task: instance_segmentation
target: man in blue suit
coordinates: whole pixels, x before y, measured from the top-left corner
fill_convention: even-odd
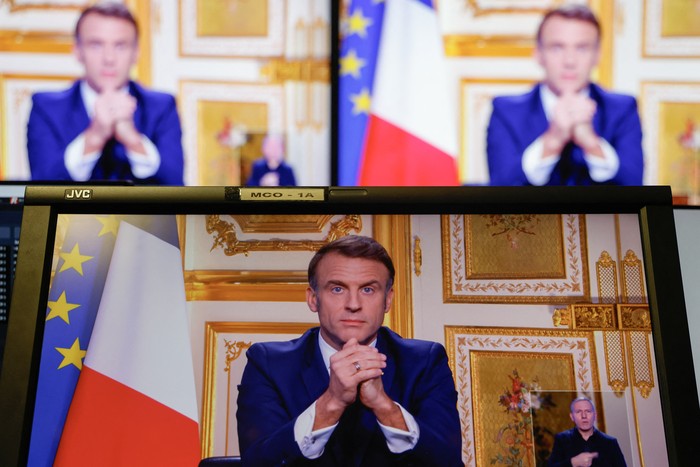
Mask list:
[[[254,466],[294,465],[345,466],[380,466],[405,465],[450,467],[461,465],[461,434],[454,383],[444,348],[438,343],[402,338],[382,325],[384,314],[389,310],[393,296],[394,266],[386,250],[370,237],[348,236],[330,243],[320,249],[309,264],[307,302],[311,310],[318,313],[320,326],[291,341],[253,344],[247,352],[247,362],[239,389],[237,418],[239,439],[243,464]]]
[[[129,74],[138,57],[138,25],[128,9],[120,2],[97,3],[84,10],[78,20],[75,31],[75,55],[84,68],[84,77],[65,91],[35,93],[27,130],[27,145],[32,180],[132,180],[137,183],[175,185],[183,185],[183,152],[181,142],[182,132],[174,98],[168,94],[148,90],[129,79]]]
[[[491,185],[594,185],[598,184],[643,185],[642,132],[635,99],[630,96],[611,93],[590,82],[591,72],[598,62],[600,53],[600,26],[592,12],[584,5],[577,4],[560,7],[545,14],[538,30],[535,57],[546,73],[544,80],[528,93],[516,96],[503,96],[493,99],[493,110],[487,133],[487,155]]]

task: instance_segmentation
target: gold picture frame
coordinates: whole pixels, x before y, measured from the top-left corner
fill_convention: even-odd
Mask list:
[[[183,128],[189,129],[182,138],[186,156],[186,185],[240,185],[244,183],[242,167],[243,162],[260,156],[259,150],[263,136],[269,133],[284,134],[285,125],[284,104],[285,98],[283,85],[276,85],[210,81],[181,81],[179,87],[179,107]]]
[[[585,216],[573,215],[445,215],[441,217],[443,269],[443,295],[445,303],[549,303],[553,304],[583,302],[590,301]]]
[[[258,57],[278,57],[284,55],[285,7],[285,0],[270,0],[263,2],[246,2],[239,0],[179,0],[178,10],[180,14],[179,33],[179,56]],[[242,9],[245,16],[239,13]]]
[[[670,185],[675,196],[686,196],[691,204],[700,203],[700,131],[700,82],[662,82],[646,81],[641,84],[642,119],[645,123],[644,151],[645,155],[645,184],[657,184]]]
[[[0,134],[0,179],[27,180],[31,178],[27,153],[27,124],[31,108],[31,98],[34,92],[43,91],[55,91],[67,88],[75,78],[67,76],[49,76],[22,74],[0,74],[0,126],[3,130]]]
[[[206,322],[204,331],[205,335],[204,373],[202,400],[201,435],[202,457],[240,455],[236,434],[236,422],[235,418],[236,408],[237,386],[246,364],[245,352],[253,343],[274,340],[288,340],[298,337],[318,323],[245,322]]]
[[[505,95],[520,94],[528,91],[534,83],[532,79],[460,79],[459,111],[460,117],[460,150],[458,163],[461,182],[465,184],[489,184],[489,178],[486,147],[486,134],[492,109],[492,101],[495,96]]]
[[[592,332],[542,329],[453,326],[445,326],[445,343],[458,394],[458,404],[463,438],[462,455],[466,466],[488,465],[498,454],[499,434],[507,435],[505,427],[511,422],[509,418],[526,416],[507,410],[504,404],[512,402],[517,398],[521,402],[525,391],[563,391],[567,393],[583,394],[593,397],[599,390],[596,350]],[[513,461],[523,460],[527,453],[520,452]],[[522,413],[523,407],[517,406]]]
[[[700,58],[700,11],[692,7],[690,2],[667,0],[644,0],[644,7],[642,31],[642,56],[646,58],[659,57],[690,58]]]

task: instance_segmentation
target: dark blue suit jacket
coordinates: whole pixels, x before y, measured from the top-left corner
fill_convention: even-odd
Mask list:
[[[521,164],[522,156],[526,148],[547,130],[548,123],[540,97],[540,85],[536,85],[530,92],[522,95],[496,97],[493,101],[493,110],[487,133],[487,153],[490,178],[490,184],[496,186],[513,185],[518,186],[529,185]],[[593,120],[593,126],[598,135],[607,141],[617,152],[620,162],[618,173],[610,180],[601,184],[626,185],[643,185],[643,173],[642,131],[635,98],[630,96],[608,92],[596,85],[590,84],[590,97],[597,103],[597,111]],[[565,148],[560,161],[555,167],[547,185],[592,185],[599,184],[591,179],[583,155],[582,149],[570,143]]]
[[[598,452],[598,457],[593,459],[592,467],[626,467],[626,463],[624,457],[617,441],[614,437],[608,435],[595,429],[594,432],[588,440],[584,440],[576,428],[559,433],[555,437],[552,453],[549,458],[547,463],[548,467],[571,467],[571,458],[584,452]]]
[[[160,167],[154,176],[144,179],[134,178],[124,147],[113,139],[107,142],[89,180],[133,180],[138,183],[172,185],[183,185],[183,153],[181,141],[182,133],[174,97],[169,94],[148,90],[134,82],[129,82],[129,93],[136,98],[137,106],[134,116],[135,127],[152,141],[160,153],[161,161]],[[27,128],[27,145],[32,180],[72,180],[64,164],[64,154],[68,145],[89,126],[90,120],[82,100],[79,80],[66,90],[58,92],[43,92],[34,94],[32,107]]]
[[[294,438],[293,428],[297,417],[328,388],[329,376],[318,345],[319,328],[314,328],[293,341],[254,344],[247,352],[248,361],[239,386],[237,421],[239,441],[244,465],[259,466],[301,465],[340,466],[380,466],[405,465],[449,467],[463,465],[461,458],[461,434],[459,418],[456,407],[457,395],[444,348],[438,343],[402,338],[386,328],[380,328],[376,347],[388,357],[382,380],[386,393],[416,418],[420,430],[419,441],[413,450],[397,455],[388,450],[385,439],[373,413],[361,405],[360,421],[350,422],[343,417],[329,440],[321,457],[313,461],[304,458]],[[341,441],[344,431],[353,444],[350,457],[342,451]]]

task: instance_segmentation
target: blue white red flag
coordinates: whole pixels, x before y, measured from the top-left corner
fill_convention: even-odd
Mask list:
[[[355,0],[350,2],[346,18],[342,26],[339,81],[339,185],[457,185],[458,181],[456,160],[457,148],[457,130],[447,88],[447,76],[442,42],[437,15],[430,0]]]
[[[174,216],[137,216],[119,219],[113,216],[72,216],[63,248],[70,254],[62,254],[52,288],[48,311],[42,362],[30,450],[30,465],[158,465],[197,465],[200,455],[194,376],[185,305],[184,284]],[[68,374],[72,384],[51,385]],[[75,326],[82,322],[81,335],[74,339]],[[64,342],[63,347],[54,347],[53,342]],[[56,315],[61,321],[50,327]],[[72,293],[83,290],[84,296]]]

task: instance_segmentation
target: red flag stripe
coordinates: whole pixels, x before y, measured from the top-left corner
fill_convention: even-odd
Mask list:
[[[54,465],[73,467],[103,465],[161,465],[191,467],[199,463],[198,428],[197,422],[166,406],[118,382],[84,366],[73,400]]]
[[[374,115],[370,115],[365,144],[364,158],[361,165],[359,184],[367,186],[378,185],[385,185],[444,186],[457,184],[457,167],[453,157],[410,133]]]

